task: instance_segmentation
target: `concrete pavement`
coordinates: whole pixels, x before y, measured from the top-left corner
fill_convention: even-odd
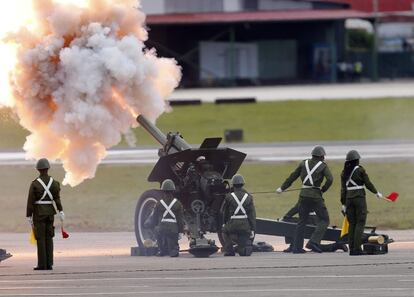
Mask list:
[[[309,157],[309,153],[312,147],[318,144],[323,145],[327,152],[327,160],[344,160],[346,153],[351,149],[355,149],[359,151],[365,160],[369,159],[376,160],[392,159],[395,160],[407,160],[414,159],[414,141],[408,140],[406,141],[341,141],[274,143],[262,144],[223,144],[223,146],[227,146],[247,154],[246,162],[281,162],[302,160]],[[148,164],[152,165],[156,163],[158,159],[158,148],[144,148],[117,150],[109,150],[107,157],[100,163],[105,164]],[[22,165],[33,166],[33,160],[25,160],[25,152],[0,152],[0,166],[5,165]],[[193,146],[198,148],[198,145]]]
[[[282,238],[258,237],[271,242],[277,248],[275,253],[257,253],[250,257],[227,257],[217,254],[207,259],[197,259],[186,253],[182,253],[179,258],[139,257],[129,257],[129,247],[135,244],[134,233],[73,233],[68,241],[56,237],[55,244],[56,252],[55,267],[53,271],[36,272],[30,269],[35,263],[35,247],[28,245],[28,234],[1,234],[1,245],[14,253],[14,257],[0,264],[0,296],[190,296],[294,296],[382,296],[386,297],[407,296],[414,296],[414,239],[414,231],[386,231],[397,242],[390,245],[390,252],[386,255],[351,257],[342,252],[318,254],[310,253],[302,255],[285,254],[280,252],[285,246]]]

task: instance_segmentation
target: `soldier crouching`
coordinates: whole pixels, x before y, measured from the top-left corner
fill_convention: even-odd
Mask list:
[[[174,198],[175,185],[173,181],[169,179],[165,179],[161,185],[161,189],[164,193],[163,198],[156,204],[152,213],[143,226],[148,227],[156,225],[154,229],[159,249],[159,255],[162,256],[168,255],[172,257],[179,257],[179,246],[178,242],[179,238],[179,233],[182,233],[184,229],[183,208],[181,202]]]
[[[235,256],[235,251],[233,246],[233,242],[237,243],[237,251],[240,256],[250,256],[253,250],[252,243],[255,234],[256,224],[256,216],[255,209],[252,197],[247,191],[243,189],[245,182],[243,176],[236,174],[232,179],[233,191],[225,196],[224,215],[224,224],[222,229],[224,242],[225,242],[224,247],[225,251],[224,256]]]

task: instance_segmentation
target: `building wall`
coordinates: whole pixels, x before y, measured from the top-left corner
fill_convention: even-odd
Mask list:
[[[161,14],[165,13],[165,1],[169,1],[167,0],[140,0],[143,11],[147,14]]]
[[[259,52],[259,74],[261,79],[266,80],[288,80],[297,78],[297,40],[270,40],[268,41],[262,41],[258,42]]]
[[[312,9],[312,4],[309,2],[292,1],[286,0],[259,0],[258,3],[258,9],[261,10],[292,10],[297,9],[301,10],[306,9]]]
[[[253,42],[248,43],[212,42],[205,42],[200,42],[200,52],[199,56],[200,60],[200,72],[199,76],[202,80],[215,79],[258,79],[258,53],[257,44]]]
[[[241,8],[241,0],[199,0],[141,0],[142,7],[144,12],[148,14],[180,13],[199,12],[206,12],[229,11],[239,11]]]
[[[380,12],[393,11],[409,11],[413,10],[413,0],[378,0],[378,9]],[[368,12],[375,11],[373,6],[374,0],[330,0],[333,2],[345,2],[351,4],[352,9],[360,10]]]
[[[231,12],[237,11],[241,11],[243,7],[243,0],[233,0],[227,1],[229,0],[224,0],[223,5],[224,11]]]
[[[378,36],[380,39],[395,38],[413,38],[414,36],[414,24],[412,23],[383,23],[378,26]]]
[[[174,57],[183,68],[183,75],[182,86],[189,87],[208,85],[225,85],[230,81],[235,80],[242,85],[251,83],[264,84],[293,82],[334,81],[336,76],[333,71],[337,61],[344,61],[344,42],[345,38],[343,21],[326,21],[322,22],[253,23],[247,26],[243,24],[233,24],[234,35],[229,34],[229,24],[219,24],[165,25],[151,26],[151,35],[146,45],[156,48],[160,56]],[[324,63],[323,71],[315,66],[322,55]]]
[[[176,13],[199,12],[216,12],[223,11],[224,3],[223,5],[223,0],[210,0],[206,1],[206,0],[202,1],[188,0],[167,0],[165,3],[165,9],[166,13]]]
[[[216,12],[221,11],[232,12],[243,11],[266,10],[305,10],[315,8],[313,3],[302,0],[304,1],[286,0],[141,0],[142,6],[145,13],[150,14],[178,13],[199,12]]]

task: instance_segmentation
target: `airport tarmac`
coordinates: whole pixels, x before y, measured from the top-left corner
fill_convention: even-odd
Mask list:
[[[329,84],[311,84],[289,85],[243,87],[209,88],[176,89],[171,96],[169,100],[200,100],[203,102],[213,102],[217,99],[248,98],[256,98],[257,101],[275,101],[298,100],[327,100],[350,99],[400,98],[403,97],[414,97],[414,87],[413,80],[409,79],[407,80],[400,80],[390,81],[384,80],[377,82],[341,83]]]
[[[327,152],[327,160],[343,160],[350,148],[358,150],[363,156],[364,160],[388,160],[392,161],[399,160],[414,160],[414,141],[410,140],[372,140],[370,141],[333,141],[311,142],[264,143],[228,144],[226,145],[232,148],[238,150],[247,154],[246,162],[262,163],[296,161],[302,160],[308,157],[310,149],[316,144],[323,145]],[[100,164],[138,164],[143,165],[147,164],[154,165],[158,160],[158,148],[154,147],[140,147],[142,148],[128,149],[109,150],[107,155]],[[9,166],[18,165],[33,166],[34,161],[26,159],[24,152],[20,151],[18,152],[0,152],[0,166]],[[194,148],[200,145],[193,145]]]
[[[301,255],[287,254],[281,252],[286,246],[280,237],[258,236],[257,240],[266,240],[274,246],[277,251],[269,253],[256,253],[249,257],[224,257],[219,253],[209,258],[200,259],[183,252],[179,258],[159,257],[130,257],[129,250],[135,243],[134,234],[129,232],[109,233],[75,233],[67,240],[55,238],[55,266],[53,271],[36,272],[31,269],[36,260],[35,247],[28,244],[28,234],[1,234],[1,247],[13,252],[14,256],[0,264],[0,296],[190,296],[312,296],[410,296],[414,296],[414,231],[383,231],[397,241],[389,246],[389,254],[383,255],[350,257],[347,253],[340,252],[319,254],[309,253]],[[186,248],[186,243],[182,241],[182,248]]]

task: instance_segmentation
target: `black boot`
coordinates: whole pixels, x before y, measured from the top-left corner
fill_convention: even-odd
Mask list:
[[[360,250],[355,250],[357,251],[350,251],[349,254],[351,256],[359,256],[366,255],[368,254],[364,251]]]
[[[282,251],[285,253],[291,253],[293,250],[293,246],[291,245],[293,244],[289,245],[289,247]]]
[[[226,252],[225,251],[224,256],[235,256],[235,252]]]
[[[294,254],[301,254],[306,253],[306,249],[305,251],[302,247],[301,249],[293,249],[292,252]]]
[[[323,252],[321,248],[320,249],[319,245],[311,241],[308,241],[308,242],[305,247],[313,251],[318,253],[322,253]]]
[[[343,252],[348,252],[348,248],[346,244],[344,243],[343,243],[338,242],[334,244],[334,251],[338,250],[339,249],[343,250]]]

